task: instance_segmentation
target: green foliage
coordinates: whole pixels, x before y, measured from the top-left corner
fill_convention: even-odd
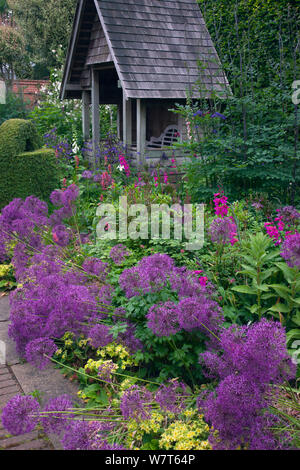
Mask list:
[[[20,64],[22,64],[23,59],[25,50],[22,36],[19,31],[9,26],[4,25],[0,25],[0,78],[11,83],[14,77],[14,73],[17,69],[21,69]]]
[[[290,88],[286,86],[286,90],[279,91],[274,88],[268,88],[245,97],[232,97],[228,99],[226,109],[222,112],[227,118],[223,120],[217,117],[212,118],[213,112],[220,108],[220,103],[215,102],[213,107],[209,109],[210,113],[203,116],[194,116],[198,110],[205,111],[205,103],[199,102],[178,107],[177,111],[190,121],[193,132],[193,136],[191,140],[183,144],[183,148],[190,152],[190,160],[185,166],[187,177],[186,187],[194,202],[203,201],[208,201],[221,186],[231,199],[246,197],[251,193],[259,192],[268,194],[271,199],[278,199],[283,203],[289,203],[293,198],[293,194],[300,184],[300,171],[299,163],[300,153],[295,140],[295,128],[297,124],[293,107]],[[202,131],[200,135],[198,128]]]
[[[0,291],[7,291],[13,289],[18,285],[14,276],[14,270],[12,265],[10,264],[0,264]]]
[[[39,149],[41,142],[40,136],[31,121],[17,119],[13,119],[3,123],[0,128],[0,172],[1,176],[0,185],[0,207],[3,207],[16,197],[25,198],[30,195],[34,195],[46,199],[49,197],[50,192],[58,186],[58,171],[57,164],[53,150],[45,149]]]
[[[8,0],[9,7],[13,10],[14,18],[25,40],[27,48],[27,54],[31,61],[39,66],[41,71],[44,65],[48,71],[47,77],[51,68],[61,65],[52,51],[57,49],[61,46],[65,54],[70,36],[74,13],[77,1],[75,0],[51,0],[46,2],[43,0],[27,0],[24,8],[24,0]],[[45,78],[44,74],[37,78]]]
[[[0,104],[0,126],[4,122],[10,119],[26,119],[29,112],[25,105],[24,101],[13,93],[8,90],[6,97],[6,104]]]

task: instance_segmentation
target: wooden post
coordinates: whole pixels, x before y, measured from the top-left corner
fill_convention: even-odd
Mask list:
[[[83,91],[82,94],[82,123],[83,137],[84,141],[88,141],[90,138],[90,95],[88,91]]]
[[[120,141],[121,139],[121,108],[120,110],[121,106],[119,103],[117,106],[117,136]]]
[[[138,151],[137,159],[139,163],[144,163],[145,161],[145,154],[146,132],[146,106],[144,101],[140,99],[137,99],[137,153]]]
[[[95,159],[96,153],[96,149],[99,144],[100,140],[100,124],[99,103],[100,99],[99,88],[99,72],[92,68],[92,91],[91,95],[92,107],[92,124],[93,154]]]
[[[132,144],[132,101],[130,98],[126,100],[124,96],[123,97],[123,142],[130,147]]]

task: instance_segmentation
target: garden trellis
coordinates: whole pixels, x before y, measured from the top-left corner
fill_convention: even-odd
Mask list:
[[[188,94],[192,94],[193,98],[210,98],[216,94],[221,94],[229,87],[214,46],[196,0],[179,0],[175,1],[157,0],[82,0],[78,2],[69,48],[67,55],[61,90],[61,99],[82,99],[83,125],[84,139],[90,140],[90,107],[92,122],[92,139],[95,149],[100,139],[100,131],[99,104],[117,105],[118,111],[118,137],[131,148],[137,161],[144,163],[146,154],[150,161],[158,161],[162,154],[171,155],[163,146],[167,132],[171,125],[178,131],[168,143],[169,145],[184,137],[185,127],[181,116],[169,110],[177,103],[185,103]],[[159,138],[162,145],[151,145],[154,139],[157,144]]]

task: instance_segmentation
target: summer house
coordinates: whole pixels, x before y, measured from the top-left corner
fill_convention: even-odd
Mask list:
[[[77,8],[62,81],[61,92],[61,99],[82,99],[83,127],[84,138],[92,141],[94,146],[98,145],[100,138],[100,129],[99,104],[112,104],[118,107],[118,137],[132,149],[137,161],[144,162],[146,157],[152,161],[170,155],[170,146],[185,136],[186,126],[179,114],[169,111],[178,103],[184,104],[188,95],[195,99],[200,97],[209,99],[213,93],[223,94],[228,85],[215,49],[196,0],[79,0]]]

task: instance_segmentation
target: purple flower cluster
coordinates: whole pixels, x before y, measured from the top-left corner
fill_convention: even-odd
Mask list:
[[[140,387],[133,385],[124,392],[121,398],[121,402],[120,407],[122,415],[126,420],[132,418],[136,420],[144,420],[150,417],[149,409],[147,409],[147,405],[149,406],[153,400],[153,396],[151,392],[144,387]]]
[[[91,275],[96,276],[98,277],[100,281],[104,282],[108,273],[108,264],[97,258],[90,257],[86,259],[82,265],[83,270],[88,274]]]
[[[0,257],[5,259],[8,244],[12,242],[16,243],[12,262],[15,268],[17,277],[22,277],[26,270],[30,259],[30,254],[28,251],[28,246],[32,250],[36,251],[40,249],[42,245],[41,234],[37,231],[43,229],[48,226],[48,211],[47,204],[41,201],[34,196],[30,196],[24,201],[20,199],[15,199],[3,209],[0,218],[0,249],[1,247]]]
[[[59,136],[56,134],[57,128],[54,128],[51,130],[43,136],[45,143],[46,147],[48,148],[52,148],[55,150],[55,154],[58,160],[70,160],[72,157],[72,150],[71,146],[67,140],[60,140]]]
[[[58,225],[53,228],[52,233],[53,241],[58,245],[61,247],[66,247],[70,242],[71,236],[70,231],[68,231],[64,225]]]
[[[80,334],[83,330],[82,323],[92,322],[99,317],[99,309],[95,295],[86,280],[85,276],[78,272],[67,267],[61,259],[56,256],[55,247],[46,247],[38,254],[31,258],[32,266],[26,270],[29,281],[23,283],[23,287],[14,291],[10,296],[11,310],[11,323],[9,327],[9,335],[16,343],[18,353],[24,355],[28,342],[42,338],[59,338],[67,331],[71,331],[76,334]],[[37,359],[39,352],[35,349],[37,344],[33,342],[26,354],[29,358]],[[100,314],[103,314],[104,307],[102,305]]]
[[[288,235],[282,246],[281,256],[284,258],[290,268],[296,268],[300,269],[300,233],[296,232],[298,233]]]
[[[10,434],[15,435],[19,435],[27,433],[32,431],[36,426],[38,422],[40,407],[36,399],[31,396],[26,396],[16,395],[7,403],[3,409],[2,414],[2,423],[4,427]]]
[[[91,437],[93,434],[101,429],[101,423],[92,421],[75,420],[71,422],[63,437],[61,441],[64,450],[92,450],[93,439]]]
[[[68,219],[75,215],[76,211],[75,201],[76,201],[79,195],[79,188],[75,184],[71,184],[69,187],[63,190],[56,190],[51,193],[50,198],[53,205],[60,208],[54,211],[49,218],[49,222],[52,227],[54,227],[61,224],[64,219]]]
[[[214,219],[210,226],[209,231],[210,238],[213,243],[224,244],[224,245],[229,243],[233,244],[236,240],[235,237],[237,233],[237,228],[235,224],[230,217],[224,217],[222,218],[218,218]]]
[[[200,355],[200,361],[207,369],[210,376],[218,378],[220,382],[215,391],[210,393],[206,400],[199,399],[198,404],[206,419],[219,434],[211,436],[211,441],[215,449],[235,449],[240,447],[250,449],[276,449],[283,445],[284,439],[280,445],[270,428],[276,424],[278,419],[266,410],[275,392],[269,384],[279,384],[295,376],[296,369],[287,353],[285,332],[280,323],[264,319],[249,326],[239,327],[233,326],[220,335],[219,351],[214,352],[208,351]]]
[[[155,397],[156,402],[159,404],[162,410],[171,412],[172,413],[180,413],[186,406],[185,398],[189,395],[186,385],[176,379],[172,379],[174,380],[169,380],[167,384],[162,384],[157,391]]]
[[[92,421],[80,419],[75,420],[76,408],[74,410],[72,398],[67,395],[63,395],[50,399],[43,408],[42,411],[37,400],[31,396],[24,396],[18,395],[9,400],[2,412],[2,422],[5,429],[13,435],[21,435],[33,431],[39,423],[47,433],[53,433],[61,437],[61,444],[65,450],[123,450],[123,447],[116,444],[111,444],[107,442],[108,432],[112,431],[116,425],[115,421],[110,421],[105,418],[105,421]],[[109,409],[105,411],[106,418],[112,410]],[[99,418],[101,418],[101,412],[99,412]]]
[[[208,335],[211,332],[217,332],[221,323],[224,321],[221,309],[215,301],[203,295],[201,296],[184,298],[179,302],[177,310],[178,312],[178,321],[180,328],[190,331],[196,328],[201,330]]]
[[[41,413],[41,423],[45,432],[48,433],[54,433],[58,435],[68,427],[70,423],[70,420],[73,416],[72,410],[73,408],[73,401],[71,397],[67,395],[62,395],[55,398],[50,399],[43,409]]]
[[[110,257],[113,261],[115,264],[119,265],[123,263],[125,258],[131,254],[123,244],[118,244],[113,247],[112,248],[110,252]]]
[[[102,348],[104,347],[113,341],[113,337],[108,326],[104,324],[98,324],[94,326],[89,330],[88,335],[90,342],[91,346],[95,348]]]
[[[211,287],[209,284],[205,287],[200,285],[193,271],[189,271],[184,267],[179,268],[175,266],[174,261],[171,257],[165,254],[157,253],[143,258],[136,266],[124,270],[120,276],[119,283],[128,298],[145,294],[149,292],[158,292],[164,288],[168,287],[177,293],[179,298],[210,293]]]
[[[25,356],[28,362],[32,364],[36,367],[42,370],[46,368],[49,363],[51,358],[57,349],[57,347],[54,342],[54,341],[46,337],[47,338],[38,338],[31,341],[27,343],[25,351]]]
[[[155,335],[160,337],[173,335],[177,333],[180,329],[178,320],[178,316],[177,305],[172,302],[167,302],[151,306],[146,317],[148,321],[147,324],[148,328],[150,328]]]

